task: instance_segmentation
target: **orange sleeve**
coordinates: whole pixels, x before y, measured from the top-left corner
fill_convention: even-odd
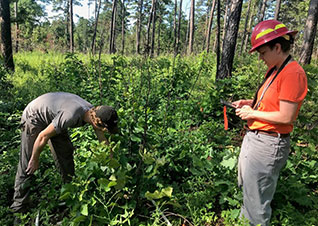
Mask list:
[[[305,97],[307,93],[307,79],[306,75],[304,71],[300,66],[300,65],[296,64],[291,67],[285,72],[285,76],[283,78],[281,82],[280,89],[279,99],[298,103],[302,101]]]

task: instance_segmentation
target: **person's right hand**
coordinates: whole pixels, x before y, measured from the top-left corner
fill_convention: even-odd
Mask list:
[[[28,166],[26,170],[26,173],[29,175],[33,174],[38,168],[39,166],[39,159],[35,159],[31,157],[30,162],[29,160]]]
[[[251,106],[252,102],[251,100],[241,100],[243,99],[239,100],[231,103],[237,107],[235,108],[241,108],[245,105],[247,105]]]

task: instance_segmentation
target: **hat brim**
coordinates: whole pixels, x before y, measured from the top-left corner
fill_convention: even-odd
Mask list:
[[[265,42],[260,43],[252,47],[249,51],[249,53],[250,53],[254,52],[258,48],[275,39],[283,36],[284,35],[289,34],[293,36],[294,38],[295,36],[298,32],[299,31],[294,30],[296,31],[288,31],[284,33],[282,33],[276,36],[273,36],[265,41]]]

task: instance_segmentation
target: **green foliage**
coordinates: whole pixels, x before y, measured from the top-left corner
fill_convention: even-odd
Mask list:
[[[198,57],[180,58],[163,57],[152,59],[138,57],[128,58],[121,56],[102,56],[101,61],[80,55],[69,54],[61,55],[31,53],[16,56],[17,68],[15,73],[7,75],[7,80],[14,86],[9,89],[12,95],[1,99],[0,112],[1,135],[0,156],[0,223],[6,226],[14,220],[9,208],[12,196],[15,170],[18,161],[19,141],[19,118],[24,107],[30,100],[45,92],[54,91],[64,91],[76,93],[94,104],[109,104],[116,108],[119,116],[120,134],[107,136],[111,145],[107,146],[98,143],[91,127],[78,128],[70,130],[71,138],[76,148],[75,158],[76,174],[71,183],[62,184],[47,147],[41,156],[41,164],[36,176],[32,199],[34,203],[28,214],[16,215],[26,224],[33,224],[38,214],[42,225],[183,225],[246,225],[246,221],[239,219],[242,196],[236,181],[236,165],[242,139],[239,135],[243,122],[237,118],[232,110],[228,110],[229,124],[230,130],[225,131],[223,127],[223,109],[219,99],[235,100],[242,98],[251,98],[265,71],[254,57],[245,55],[243,59],[236,59],[232,79],[215,80],[215,56],[203,54]],[[298,119],[293,135],[291,154],[286,167],[282,172],[273,203],[272,225],[316,225],[318,204],[317,187],[318,182],[317,161],[317,96],[317,67],[308,65],[305,69],[308,76],[309,92]],[[110,149],[114,154],[110,159]]]

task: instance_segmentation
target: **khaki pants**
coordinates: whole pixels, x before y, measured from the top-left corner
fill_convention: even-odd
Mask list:
[[[272,211],[270,205],[274,195],[280,171],[285,164],[288,158],[290,143],[290,138],[273,137],[267,135],[250,132],[247,132],[243,141],[239,158],[238,169],[238,182],[239,186],[243,186],[243,205],[241,209],[241,217],[243,216],[247,218],[253,226],[260,224],[262,226],[269,226]]]
[[[15,181],[13,203],[11,206],[14,212],[25,212],[28,208],[29,203],[30,205],[29,195],[30,197],[30,189],[33,184],[33,175],[27,175],[26,171],[29,161],[31,157],[34,143],[38,135],[45,127],[42,126],[36,123],[36,121],[29,118],[27,119],[22,115],[21,127],[22,131],[21,136],[21,144],[19,160]],[[62,176],[64,182],[69,182],[74,174],[74,169],[73,154],[74,148],[68,135],[66,132],[53,137],[48,142],[56,165],[58,169]]]

